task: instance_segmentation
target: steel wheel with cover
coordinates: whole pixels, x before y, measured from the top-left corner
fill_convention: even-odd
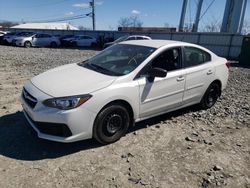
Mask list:
[[[107,144],[115,142],[125,135],[128,129],[130,122],[130,116],[128,111],[124,106],[117,104],[113,104],[106,107],[98,114],[94,124],[93,131],[93,137],[99,142],[103,144]]]
[[[212,83],[208,88],[205,93],[200,103],[200,105],[203,109],[207,109],[210,108],[215,104],[221,93],[221,90],[219,84],[216,83]]]

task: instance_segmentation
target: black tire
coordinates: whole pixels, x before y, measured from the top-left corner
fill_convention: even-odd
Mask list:
[[[77,42],[73,42],[72,45],[74,47],[78,47]]]
[[[131,118],[128,111],[125,107],[118,104],[113,104],[104,108],[97,116],[94,124],[93,131],[93,136],[99,143],[104,144],[109,144],[115,142],[125,135],[129,127],[130,123],[130,118]]]
[[[32,47],[32,46],[31,42],[27,41],[25,42],[24,43],[24,47],[28,48]]]
[[[91,43],[91,47],[96,47],[98,45],[95,43]]]
[[[51,42],[50,46],[52,47],[50,48],[56,48],[57,47],[57,43],[55,42]]]
[[[205,93],[200,103],[200,106],[204,109],[208,109],[212,107],[216,102],[218,98],[219,98],[221,93],[221,89],[218,83],[212,83],[208,88]]]

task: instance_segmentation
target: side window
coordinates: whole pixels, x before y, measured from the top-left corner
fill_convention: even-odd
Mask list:
[[[35,38],[42,38],[41,34],[37,34],[36,33]]]
[[[52,36],[48,34],[43,34],[43,38],[50,38]]]
[[[203,63],[211,61],[211,55],[208,53],[200,49],[192,47],[186,47],[185,46],[184,51],[185,67],[190,67],[203,64]]]
[[[144,40],[144,38],[139,36],[138,35],[137,40]]]
[[[87,39],[93,39],[89,36],[85,36],[82,38]]]
[[[156,67],[161,68],[168,71],[173,71],[182,68],[181,63],[181,48],[172,48],[174,49],[169,49],[163,52],[154,59],[153,59],[152,63],[152,67],[154,68]]]
[[[136,40],[136,37],[128,37],[130,38],[126,39],[127,41],[130,40]]]

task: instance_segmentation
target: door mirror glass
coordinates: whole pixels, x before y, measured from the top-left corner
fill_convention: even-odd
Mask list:
[[[161,77],[162,78],[166,77],[167,73],[167,71],[161,68],[156,67],[151,69],[150,68],[149,74],[148,72],[149,77],[153,78],[157,77]]]

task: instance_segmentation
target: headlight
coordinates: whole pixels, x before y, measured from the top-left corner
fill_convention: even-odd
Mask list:
[[[83,104],[84,103],[92,97],[92,95],[86,94],[87,95],[72,96],[66,97],[54,98],[45,100],[43,103],[46,106],[63,110],[67,110],[76,108]]]

